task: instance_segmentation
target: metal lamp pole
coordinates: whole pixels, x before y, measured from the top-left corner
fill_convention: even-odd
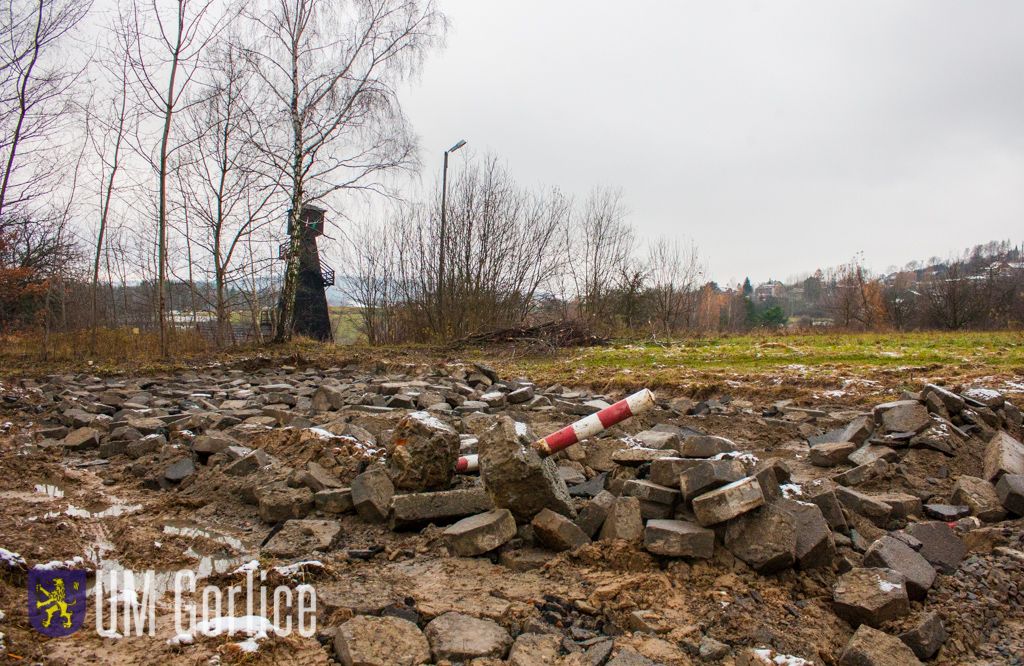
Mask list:
[[[447,231],[446,208],[447,177],[449,154],[454,152],[466,145],[466,140],[462,139],[444,153],[442,184],[441,219],[439,245],[439,265],[437,302],[438,306],[438,328],[443,336],[445,331],[443,302]]]

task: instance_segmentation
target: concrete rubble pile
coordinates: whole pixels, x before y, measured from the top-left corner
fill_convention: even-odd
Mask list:
[[[345,537],[337,518],[349,513],[368,523],[399,532],[438,529],[452,557],[487,557],[516,571],[543,566],[558,554],[620,542],[645,551],[662,563],[734,559],[761,575],[825,572],[831,576],[831,609],[856,632],[838,658],[839,665],[912,663],[935,658],[947,636],[938,614],[919,612],[940,576],[955,576],[974,537],[1024,515],[1024,459],[1020,410],[997,391],[974,388],[957,393],[935,384],[852,417],[842,427],[823,433],[814,423],[827,414],[782,401],[756,416],[798,426],[804,437],[792,459],[755,456],[756,442],[743,445],[687,422],[678,426],[680,417],[724,413],[728,406],[720,401],[662,400],[646,414],[546,456],[537,447],[536,423],[553,430],[609,407],[612,400],[558,386],[541,388],[525,380],[503,380],[491,367],[477,365],[415,379],[361,375],[355,369],[311,370],[284,369],[286,380],[261,383],[237,369],[158,382],[60,376],[25,385],[38,418],[35,446],[60,449],[73,458],[128,459],[142,486],[156,492],[185,491],[203,475],[215,473],[231,491],[256,508],[261,521],[278,526],[262,548],[274,557],[304,558],[341,548]],[[530,655],[564,650],[560,642],[548,647],[542,634],[511,635],[492,620],[446,612],[422,627],[399,617],[356,616],[338,628],[333,647],[341,664],[383,663],[374,642],[384,635],[409,664],[491,658],[531,664]],[[926,484],[907,492],[894,490],[907,457],[932,461],[976,460],[974,474],[959,474],[947,495],[929,492]],[[732,654],[735,663],[776,663],[771,649],[727,646],[707,637],[707,655]],[[591,652],[601,641],[591,641],[578,652],[599,657],[578,663],[642,664],[644,657]],[[252,445],[268,432],[287,435],[287,445],[270,450]],[[459,459],[471,457],[479,473],[466,473]],[[310,452],[298,465],[288,450]]]

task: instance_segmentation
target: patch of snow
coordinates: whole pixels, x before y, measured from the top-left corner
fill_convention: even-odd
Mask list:
[[[318,438],[324,440],[329,440],[339,438],[339,436],[337,436],[327,430],[323,428],[317,427],[310,427],[305,429],[314,434]]]
[[[752,465],[758,464],[759,460],[752,452],[733,451],[731,452],[725,452],[717,454],[709,459],[716,460],[734,459]]]
[[[878,576],[878,581],[879,589],[884,592],[888,593],[902,588],[902,584],[896,583],[892,583],[879,577]]]
[[[232,574],[245,574],[251,571],[256,573],[259,569],[259,561],[254,559],[241,565],[232,572]]]
[[[243,634],[258,640],[267,638],[271,633],[275,633],[275,628],[272,622],[266,618],[261,616],[252,615],[235,617],[220,616],[197,624],[193,635],[198,634],[214,637],[224,634],[228,635]]]
[[[86,562],[81,556],[75,556],[73,559],[61,561],[59,560],[36,564],[33,568],[37,570],[44,570],[67,569],[82,565]]]
[[[408,417],[420,422],[430,428],[454,432],[453,428],[427,412],[423,411],[416,411],[408,414]]]
[[[514,422],[514,426],[517,437],[527,437],[529,431],[528,424],[516,421]]]
[[[791,498],[796,496],[800,496],[803,494],[801,485],[794,483],[789,483],[779,486],[785,498]]]
[[[235,644],[242,652],[249,653],[254,653],[259,651],[259,645],[256,638],[248,638]]]
[[[19,554],[0,547],[0,559],[6,567],[13,568],[27,565],[25,559]]]
[[[839,398],[847,395],[847,391],[840,389],[830,390],[822,392],[822,396],[829,398]]]
[[[753,652],[756,658],[762,663],[766,665],[783,666],[814,666],[813,662],[791,655],[776,654],[772,649],[755,649]]]
[[[186,645],[192,645],[194,642],[194,636],[190,633],[180,633],[167,640],[168,645],[175,647]]]
[[[1001,393],[995,390],[986,388],[972,388],[964,391],[965,396],[980,400],[993,399],[1001,397]]]
[[[324,569],[323,563],[318,560],[308,560],[294,563],[289,565],[285,565],[274,567],[273,571],[283,576],[289,577],[301,572],[306,569]]]

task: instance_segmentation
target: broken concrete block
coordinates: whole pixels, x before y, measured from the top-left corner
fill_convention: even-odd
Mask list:
[[[470,557],[488,552],[506,543],[516,535],[516,522],[509,509],[499,508],[460,520],[444,530],[443,534],[452,550],[459,556]]]
[[[777,502],[746,513],[727,524],[725,532],[724,543],[731,553],[757,571],[764,573],[770,573],[793,565],[796,561],[797,536],[795,519],[791,512],[781,508]]]
[[[548,633],[524,633],[516,637],[508,657],[508,666],[520,666],[553,665],[560,661],[562,639],[560,635]]]
[[[569,488],[569,493],[571,497],[575,497],[592,498],[604,490],[608,474],[603,472],[585,482]]]
[[[810,453],[809,460],[813,465],[823,467],[832,467],[847,461],[849,455],[857,450],[857,445],[850,442],[834,442],[830,443],[824,443],[815,445],[810,448]]]
[[[866,625],[861,625],[847,644],[839,658],[838,666],[923,666],[911,650],[899,639]]]
[[[963,409],[965,405],[965,401],[960,395],[934,384],[927,384],[921,394],[925,396],[934,395],[943,405],[946,410],[952,415],[959,414]]]
[[[391,503],[394,493],[394,487],[389,476],[382,468],[372,468],[355,477],[351,484],[351,490],[354,507],[361,518],[369,522],[383,523],[388,519]]]
[[[677,452],[673,450],[666,450],[637,447],[625,448],[615,451],[612,455],[612,459],[616,464],[633,467],[652,462],[657,459],[676,456]]]
[[[930,518],[947,522],[951,522],[970,515],[971,513],[970,508],[964,505],[934,504],[924,504],[923,509],[924,515]]]
[[[426,412],[410,412],[397,423],[387,447],[388,457],[387,470],[396,488],[418,491],[447,489],[451,484],[459,454],[460,439],[458,433],[450,426]]]
[[[818,479],[803,484],[800,499],[810,502],[818,506],[831,529],[836,531],[843,532],[847,531],[847,524],[843,514],[842,507],[835,493],[835,485],[827,479]]]
[[[576,523],[587,536],[593,538],[601,528],[616,498],[613,494],[603,489],[580,510]]]
[[[634,480],[627,480],[623,485],[623,495],[635,497],[643,502],[651,502],[672,507],[676,502],[680,495],[679,491],[673,488],[660,485],[647,480]]]
[[[314,505],[313,494],[308,488],[292,488],[282,483],[278,483],[263,487],[257,491],[259,517],[265,522],[274,523],[290,519],[303,518],[312,510]]]
[[[340,626],[336,631],[334,645],[337,658],[343,666],[417,666],[431,662],[430,646],[427,639],[414,622],[397,617],[357,615]]]
[[[191,457],[182,457],[171,464],[165,469],[163,475],[166,480],[172,483],[179,483],[189,476],[195,473],[195,466]]]
[[[891,569],[901,574],[905,579],[909,598],[916,600],[924,599],[935,580],[936,572],[926,559],[904,542],[886,534],[874,542],[866,551],[863,560],[865,566]]]
[[[883,445],[867,443],[848,455],[848,460],[855,465],[860,466],[869,464],[880,459],[889,462],[896,462],[898,459],[898,453],[893,449]]]
[[[845,442],[851,442],[859,446],[863,444],[870,436],[873,430],[873,423],[871,418],[867,416],[859,416],[851,421],[842,431],[836,441]]]
[[[968,506],[975,517],[986,522],[995,522],[1003,520],[1006,516],[1006,512],[992,483],[980,478],[967,475],[960,475],[954,485],[951,498],[954,503]]]
[[[693,510],[698,521],[703,527],[714,525],[729,520],[754,509],[764,504],[764,497],[757,479],[753,477],[746,477],[715,490],[703,494],[693,499]]]
[[[605,438],[592,438],[584,441],[582,445],[586,453],[586,465],[597,472],[611,472],[616,466],[612,456],[618,451],[629,447],[626,443],[619,439]]]
[[[427,524],[445,525],[461,518],[485,512],[495,508],[490,497],[483,488],[469,488],[426,493],[395,495],[392,501],[390,523],[391,528],[397,530],[422,527]]]
[[[902,400],[877,405],[873,412],[876,425],[885,433],[894,433],[919,432],[931,425],[930,417],[926,407],[916,400]]]
[[[900,635],[899,639],[912,650],[919,659],[926,660],[931,659],[939,650],[947,638],[947,633],[938,612],[933,611],[926,614],[916,626]]]
[[[908,526],[905,531],[922,543],[919,553],[942,573],[949,575],[955,573],[966,552],[966,547],[962,541],[945,522],[931,521],[920,523],[915,523]]]
[[[990,440],[985,450],[983,479],[995,483],[1004,474],[1012,474],[1019,475],[1024,474],[1024,445],[1004,431],[1000,431]]]
[[[995,390],[986,388],[977,387],[967,389],[963,393],[966,402],[975,406],[980,406],[995,409],[1002,407],[1005,401],[1005,397],[999,392]]]
[[[894,493],[885,493],[873,496],[879,501],[884,503],[890,507],[890,518],[899,519],[905,519],[911,516],[915,516],[919,517],[923,515],[922,501],[918,497],[904,493]]]
[[[553,550],[558,551],[570,550],[590,542],[590,537],[582,531],[580,527],[564,516],[548,509],[544,509],[535,516],[531,522],[534,534],[541,544]]]
[[[709,460],[685,470],[679,475],[678,482],[684,501],[690,501],[699,495],[711,490],[739,480],[746,476],[746,472],[742,463],[737,460]]]
[[[832,481],[843,486],[856,486],[881,477],[888,473],[890,464],[883,459],[878,459],[863,465],[859,465],[832,477]]]
[[[889,505],[879,500],[875,497],[843,486],[835,486],[836,497],[849,510],[867,518],[878,527],[885,528],[890,518],[891,512]]]
[[[224,468],[224,474],[234,476],[246,476],[266,466],[271,464],[271,457],[262,449],[256,449],[231,463]]]
[[[424,632],[430,644],[432,654],[435,661],[468,662],[475,659],[491,658],[500,660],[504,659],[512,644],[512,638],[506,630],[492,620],[481,619],[455,612],[447,612],[437,617],[427,624]]]
[[[706,461],[702,459],[693,459],[673,457],[667,458],[660,458],[651,462],[650,473],[649,477],[652,482],[667,487],[678,487],[680,474],[688,469]]]
[[[345,394],[341,387],[325,384],[318,387],[312,396],[310,405],[311,409],[318,411],[327,411],[340,409],[345,406]]]
[[[68,434],[61,442],[62,446],[67,450],[78,451],[96,448],[99,446],[101,434],[99,430],[91,427],[80,427]]]
[[[1016,474],[1005,474],[1000,477],[996,487],[997,496],[1004,508],[1010,512],[1019,516],[1024,516],[1024,475]]]
[[[790,499],[782,499],[777,502],[778,508],[789,513],[793,518],[796,535],[796,560],[801,569],[807,570],[831,565],[836,555],[836,548],[831,530],[821,510],[816,504]]]
[[[714,531],[688,521],[674,520],[649,520],[644,531],[644,548],[654,554],[673,557],[710,558],[713,554],[715,536]]]
[[[909,614],[909,602],[904,577],[895,571],[884,568],[857,568],[843,575],[839,578],[833,591],[835,613],[855,627],[864,624],[876,626],[886,622]]]
[[[337,521],[292,519],[287,520],[279,531],[275,533],[262,549],[265,553],[278,557],[286,558],[301,556],[305,556],[314,551],[327,551],[332,549],[336,544],[341,534],[341,526]]]
[[[351,490],[347,488],[329,488],[314,493],[314,501],[316,509],[324,513],[333,514],[339,514],[348,513],[354,511],[354,507]]]
[[[600,540],[609,540],[620,539],[632,542],[640,542],[643,537],[643,525],[639,500],[634,497],[617,497],[614,501],[602,526],[600,534]]]
[[[192,450],[198,454],[211,454],[218,453],[232,446],[238,446],[239,442],[221,433],[212,432],[196,437],[192,442]]]
[[[535,388],[531,385],[526,385],[507,394],[507,401],[511,404],[519,404],[528,402],[535,397]]]
[[[647,448],[655,449],[678,450],[680,442],[679,436],[675,433],[655,430],[646,430],[633,436],[634,439],[640,442]]]
[[[705,435],[685,436],[679,450],[682,456],[688,458],[710,458],[721,453],[736,451],[737,447],[732,441],[722,437]]]
[[[751,474],[757,481],[760,487],[766,503],[771,503],[783,497],[784,494],[776,474],[776,468],[769,466],[759,467]]]
[[[520,520],[529,521],[545,507],[571,518],[575,518],[575,511],[565,483],[558,474],[555,462],[550,458],[541,459],[537,453],[529,447],[530,439],[526,430],[508,417],[499,416],[491,427],[484,431],[479,440],[479,461],[481,476],[488,493],[496,507],[507,508]]]

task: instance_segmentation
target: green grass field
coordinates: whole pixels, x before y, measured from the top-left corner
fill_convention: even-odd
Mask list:
[[[570,350],[545,356],[520,356],[497,353],[497,364],[507,372],[524,375],[543,382],[589,385],[600,388],[658,387],[707,393],[733,386],[746,392],[784,395],[796,391],[842,391],[843,395],[872,394],[919,388],[924,381],[939,381],[950,384],[987,379],[1012,393],[1024,392],[1024,332],[928,332],[916,333],[777,334],[722,336],[654,343],[620,342],[604,347]],[[487,360],[491,355],[485,350],[473,350],[472,359]]]

